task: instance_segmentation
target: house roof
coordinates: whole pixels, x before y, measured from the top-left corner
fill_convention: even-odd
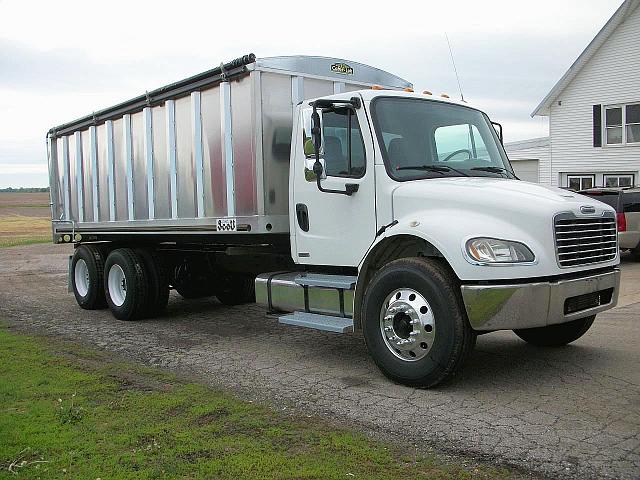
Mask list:
[[[549,115],[551,105],[559,95],[573,80],[578,74],[584,66],[594,55],[616,29],[636,8],[640,4],[640,0],[625,0],[571,66],[531,114],[532,117],[537,115],[544,116]]]
[[[530,139],[517,141],[506,143],[504,146],[507,152],[513,152],[533,148],[539,148],[548,146],[550,143],[550,136],[535,138]]]

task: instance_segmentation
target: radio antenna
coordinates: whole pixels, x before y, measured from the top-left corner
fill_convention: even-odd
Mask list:
[[[461,97],[461,101],[466,103],[462,90],[460,81],[455,62],[454,57],[449,39],[447,32],[445,30],[445,35],[447,42],[453,67],[457,82],[459,90]]]

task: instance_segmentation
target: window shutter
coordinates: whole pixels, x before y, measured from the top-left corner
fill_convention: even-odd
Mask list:
[[[593,147],[602,147],[602,109],[600,104],[596,105],[593,105]]]

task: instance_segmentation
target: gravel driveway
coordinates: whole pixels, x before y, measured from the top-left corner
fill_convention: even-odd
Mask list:
[[[66,259],[71,249],[61,246],[37,245],[0,250],[0,316],[23,329],[83,342],[150,364],[189,374],[215,386],[231,389],[246,397],[264,400],[280,407],[294,407],[299,411],[325,414],[371,431],[446,451],[462,453],[517,466],[557,478],[639,478],[640,467],[640,299],[630,293],[625,305],[600,315],[589,333],[571,346],[559,349],[546,349],[529,346],[508,331],[481,336],[463,376],[453,384],[433,390],[418,390],[396,385],[385,379],[372,363],[360,338],[282,326],[256,306],[224,307],[213,300],[185,301],[172,292],[167,314],[161,319],[132,323],[116,321],[108,311],[88,312],[81,310],[66,289]],[[623,263],[624,282],[637,282],[640,264]]]

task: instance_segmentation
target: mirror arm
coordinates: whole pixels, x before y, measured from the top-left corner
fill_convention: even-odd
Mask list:
[[[491,124],[495,127],[497,126],[499,130],[499,138],[502,145],[504,145],[503,134],[503,128],[501,124],[497,122],[491,121]]]

